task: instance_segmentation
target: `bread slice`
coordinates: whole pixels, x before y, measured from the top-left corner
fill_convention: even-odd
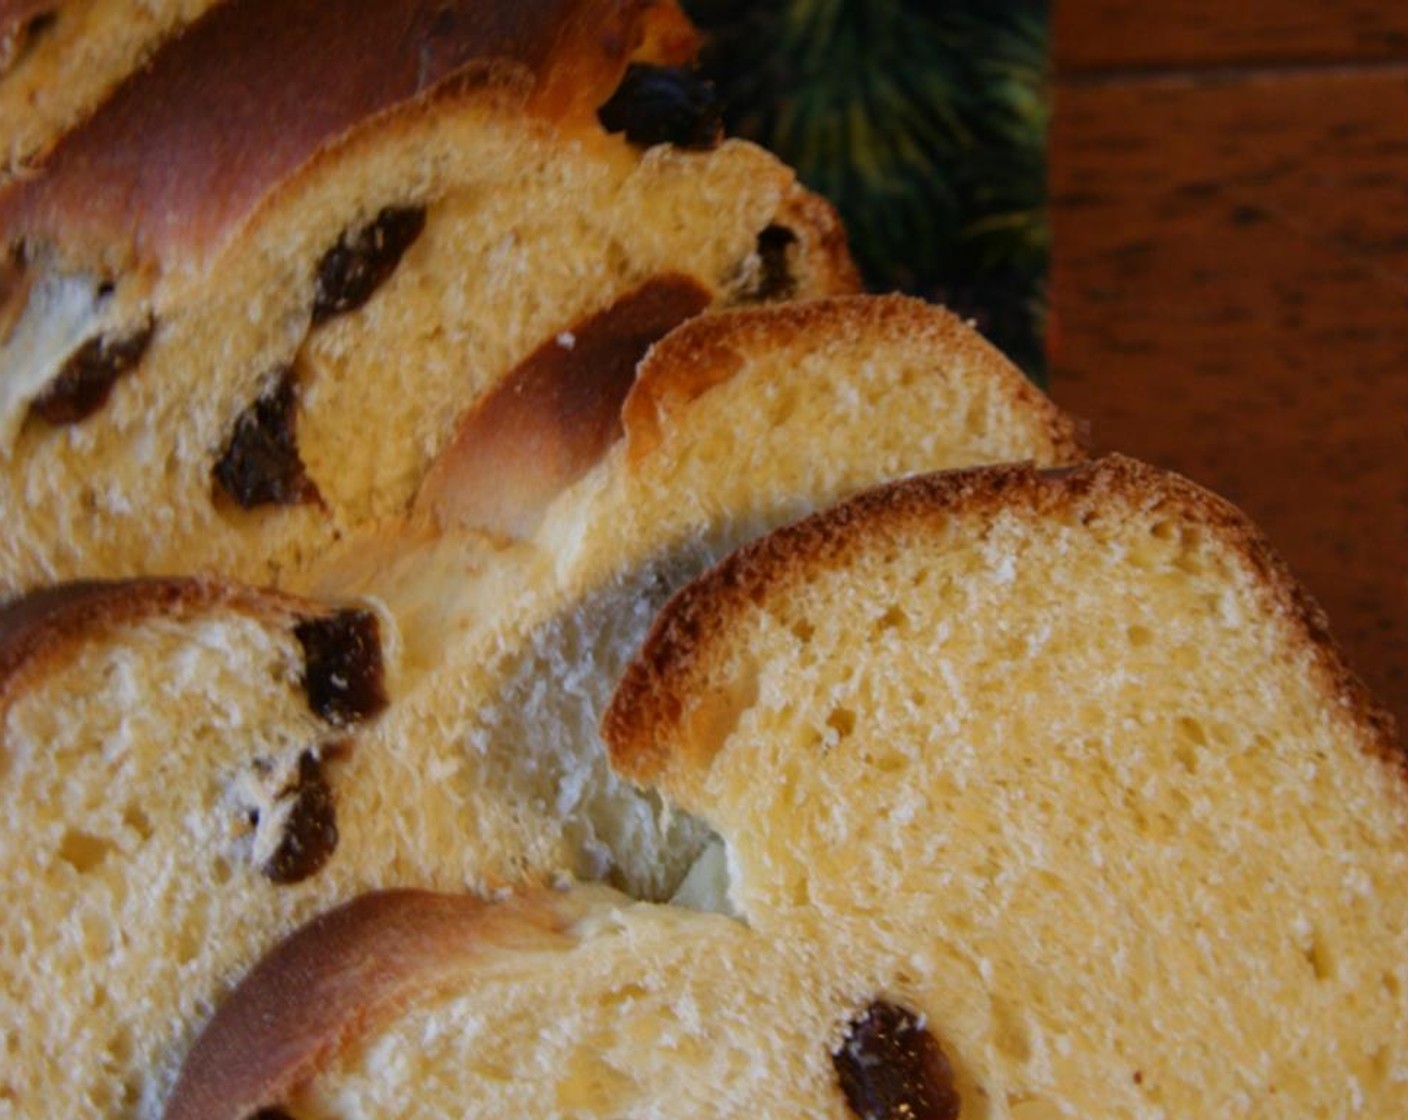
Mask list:
[[[669,290],[654,337],[685,315],[731,302],[849,290],[856,282],[834,214],[773,158],[743,142],[640,145],[629,113],[623,133],[609,133],[596,117],[632,61],[672,61],[689,52],[693,35],[672,3],[547,2],[476,9],[472,20],[452,4],[357,5],[346,29],[321,35],[332,14],[301,0],[293,16],[238,22],[243,3],[214,11],[51,155],[40,175],[0,192],[0,227],[17,250],[4,271],[8,324],[0,322],[0,502],[18,512],[0,550],[0,586],[16,589],[75,576],[162,574],[210,566],[254,584],[283,583],[337,540],[404,511],[463,410],[534,353],[595,323],[645,290]],[[308,78],[284,82],[290,45],[313,39]],[[212,32],[228,25],[243,50],[222,53]],[[388,21],[411,21],[408,33],[367,37]],[[278,100],[264,105],[265,79]]]
[[[882,489],[743,550],[673,601],[624,679],[604,722],[616,767],[712,823],[726,841],[731,903],[756,931],[889,967],[888,988],[923,1015],[968,1083],[964,1116],[1042,1100],[1049,1115],[1401,1115],[1408,1106],[1408,802],[1402,746],[1332,648],[1322,617],[1242,514],[1185,481],[1123,458],[1056,473],[1011,467],[927,477]]]
[[[1185,481],[1126,459],[1052,472],[1009,466],[920,477],[871,492],[748,546],[672,600],[617,693],[605,721],[616,764],[710,819],[722,836],[736,917],[635,903],[597,887],[521,894],[495,904],[420,894],[371,895],[319,919],[260,962],[192,1049],[166,1117],[446,1116],[473,1102],[474,1115],[942,1117],[1399,1116],[1408,1102],[1405,969],[1408,916],[1405,761],[1389,724],[1342,665],[1316,611],[1242,514]]]
[[[37,593],[0,611],[0,875],[8,888],[0,928],[0,1107],[4,1115],[151,1116],[168,1088],[179,1056],[221,992],[282,935],[326,907],[369,888],[407,881],[451,890],[464,886],[466,869],[451,845],[437,848],[434,815],[450,815],[431,787],[387,811],[381,791],[402,762],[364,754],[364,725],[381,711],[395,686],[396,644],[382,617],[362,606],[337,607],[206,579],[73,584]]]
[[[589,1117],[846,1117],[832,1057],[850,1032],[856,976],[837,987],[828,973],[807,968],[804,954],[721,916],[637,903],[605,888],[580,886],[566,892],[526,892],[491,904],[462,896],[404,892],[369,895],[312,922],[263,961],[224,1004],[193,1050],[164,1115],[167,1120],[240,1120],[255,1115],[306,1120],[364,1116]],[[894,1111],[870,1115],[935,1117],[944,1113]]]
[[[980,462],[1031,459],[1050,466],[1080,459],[1074,425],[971,329],[947,312],[910,298],[856,296],[730,311],[689,321],[652,348],[624,400],[607,392],[564,412],[550,379],[508,386],[515,413],[493,402],[465,425],[418,499],[418,512],[434,522],[355,543],[320,570],[319,595],[374,597],[398,622],[415,676],[406,675],[400,704],[373,734],[391,744],[446,743],[437,763],[477,830],[472,846],[485,856],[483,889],[567,871],[582,879],[606,879],[643,898],[669,898],[709,840],[708,828],[611,774],[596,729],[610,692],[668,595],[747,539],[889,477]],[[614,417],[618,436],[589,467],[574,459],[575,436],[585,427],[606,430]],[[582,472],[573,479],[558,468],[573,461]]]

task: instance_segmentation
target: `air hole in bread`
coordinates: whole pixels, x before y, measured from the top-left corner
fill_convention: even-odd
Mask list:
[[[127,805],[123,811],[122,818],[125,825],[142,841],[150,840],[155,830],[150,819],[140,807],[135,805]]]
[[[148,347],[154,331],[153,321],[149,319],[132,330],[102,334],[90,339],[68,358],[55,377],[30,404],[30,415],[55,426],[78,423],[98,411],[107,401],[116,382],[139,364]]]
[[[292,368],[276,371],[266,389],[236,420],[226,446],[212,470],[217,500],[222,495],[244,510],[267,505],[290,505],[319,501],[318,490],[307,473],[298,451],[296,434],[297,392]]]
[[[695,742],[722,744],[734,733],[745,712],[754,706],[758,699],[759,677],[757,666],[749,664],[740,664],[733,667],[732,679],[719,683],[705,695],[684,719]]]
[[[205,920],[200,915],[193,915],[190,919],[180,925],[175,931],[174,943],[169,951],[170,959],[179,966],[187,966],[199,957],[207,941],[208,931]]]
[[[913,1011],[884,999],[876,1001],[849,1022],[841,1047],[831,1056],[843,1095],[853,1114],[863,1119],[905,1117],[914,1120],[958,1120],[960,1104],[952,1067],[937,1040]]]
[[[886,610],[876,621],[874,629],[877,633],[881,633],[902,628],[907,621],[907,617],[903,609],[897,605],[891,605]]]
[[[719,145],[723,135],[722,112],[713,85],[693,69],[634,63],[628,67],[615,93],[598,111],[598,119],[608,133],[624,133],[628,142],[642,147],[665,143],[696,150],[709,150]]]
[[[992,1006],[995,1043],[1000,1052],[1014,1063],[1021,1066],[1031,1059],[1033,1049],[1030,1031],[1025,1018],[1018,1009],[1003,1001],[995,1000]]]
[[[1321,930],[1312,928],[1308,943],[1303,951],[1317,981],[1325,981],[1333,979],[1336,973],[1334,956]]]
[[[588,1038],[567,1056],[562,1074],[556,1085],[555,1100],[557,1108],[567,1115],[596,1114],[611,1110],[623,1099],[629,1100],[636,1096],[638,1087],[634,1080],[605,1060],[601,1052],[602,1040]]]
[[[312,322],[315,326],[335,316],[355,310],[365,304],[395,270],[405,253],[424,231],[427,210],[423,207],[389,207],[381,210],[373,221],[358,229],[344,232],[319,261],[315,277]]]
[[[831,733],[827,738],[830,746],[834,746],[851,735],[855,729],[856,721],[855,712],[849,709],[837,707],[830,712],[825,722],[827,727]]]
[[[59,858],[81,874],[86,874],[102,864],[107,857],[118,848],[116,843],[107,838],[97,836],[77,830],[68,830],[64,834],[57,851]]]
[[[1208,746],[1207,732],[1199,721],[1187,716],[1176,718],[1174,726],[1175,733],[1172,753],[1175,761],[1190,775],[1197,773],[1200,765],[1201,756]]]

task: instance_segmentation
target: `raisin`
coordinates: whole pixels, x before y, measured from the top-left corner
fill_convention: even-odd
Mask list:
[[[260,397],[237,418],[227,447],[213,468],[215,483],[241,508],[250,509],[263,505],[289,505],[320,500],[317,489],[307,474],[298,452],[295,430],[297,401],[292,370],[283,370],[273,388]]]
[[[296,783],[290,792],[294,802],[284,823],[283,833],[277,848],[260,869],[267,879],[279,885],[288,885],[304,880],[321,869],[335,850],[338,840],[334,799],[318,758],[310,751],[300,756]]]
[[[136,329],[125,334],[101,335],[88,340],[71,356],[48,386],[30,403],[31,414],[53,425],[78,423],[96,412],[107,400],[116,381],[139,363],[149,344],[154,330],[153,322],[149,320]]]
[[[295,628],[295,636],[303,648],[305,659],[304,688],[313,711],[331,723],[342,726],[368,718],[383,709],[387,704],[378,622],[375,615],[366,610],[346,610],[330,616],[302,620]]]
[[[644,146],[668,143],[688,149],[707,150],[719,145],[723,130],[721,107],[712,84],[688,68],[631,64],[612,97],[598,110],[598,119],[609,133],[624,133],[629,143]]]
[[[960,1105],[951,1067],[939,1044],[914,1013],[890,1002],[878,1000],[850,1022],[847,1037],[832,1058],[844,1095],[853,1113],[863,1120],[958,1120]]]
[[[746,296],[749,300],[761,302],[787,299],[795,295],[797,283],[790,270],[787,251],[798,239],[794,231],[782,225],[773,224],[766,227],[757,235],[756,248],[759,261],[759,271],[756,282]]]
[[[425,227],[426,212],[423,207],[389,207],[380,211],[373,221],[354,233],[345,232],[320,260],[316,274],[312,319],[315,325],[335,316],[362,307],[394,271],[404,254],[417,239]]]

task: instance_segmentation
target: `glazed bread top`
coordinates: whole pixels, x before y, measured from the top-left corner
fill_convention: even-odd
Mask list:
[[[352,125],[455,76],[519,89],[528,110],[558,121],[568,130],[592,124],[631,60],[679,63],[693,51],[694,34],[671,0],[545,0],[491,5],[403,0],[374,4],[342,0],[231,0],[210,11],[115,92],[97,113],[62,139],[36,171],[0,188],[0,228],[9,247],[24,243],[27,254],[51,253],[67,266],[145,267],[157,272],[202,259],[221,244],[269,191]]]

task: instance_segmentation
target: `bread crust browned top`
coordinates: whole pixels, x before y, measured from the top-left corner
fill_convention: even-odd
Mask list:
[[[397,889],[367,894],[314,920],[278,946],[256,966],[224,1004],[190,1052],[164,1113],[165,1120],[244,1120],[264,1108],[275,1108],[298,1085],[309,1080],[347,1043],[414,1002],[418,994],[438,988],[454,975],[470,973],[499,951],[569,948],[573,941],[565,933],[581,906],[579,896],[536,891],[495,904],[470,896]]]
[[[365,118],[423,93],[454,75],[475,73],[524,87],[529,110],[567,122],[589,114],[609,96],[631,58],[679,62],[694,52],[694,34],[672,0],[527,0],[489,5],[460,0],[230,0],[210,11],[114,93],[94,115],[59,141],[35,173],[9,183],[0,194],[0,226],[4,242],[53,241],[80,258],[123,243],[139,262],[160,261],[172,252],[203,252],[314,153]]]
[[[712,296],[696,279],[670,272],[649,280],[540,346],[459,418],[453,438],[435,462],[417,498],[417,506],[429,509],[441,525],[456,524],[519,536],[528,536],[550,499],[597,462],[621,433],[621,405],[635,379],[637,366],[653,343],[686,319],[704,311]]]
[[[1359,725],[1366,748],[1396,766],[1408,781],[1408,757],[1398,740],[1393,720],[1348,667],[1330,634],[1324,612],[1297,582],[1261,532],[1233,505],[1178,476],[1116,454],[1084,465],[1044,471],[1028,465],[1007,465],[944,472],[885,485],[779,531],[743,549],[681,593],[662,611],[638,657],[628,668],[601,722],[614,767],[632,779],[646,784],[667,779],[671,772],[707,766],[709,759],[679,756],[686,697],[694,693],[712,650],[750,605],[764,600],[770,588],[845,564],[877,527],[944,519],[950,515],[1019,509],[1092,519],[1118,509],[1163,510],[1190,518],[1220,539],[1258,577],[1266,612],[1285,617],[1295,642],[1307,652],[1326,705],[1342,709]]]

